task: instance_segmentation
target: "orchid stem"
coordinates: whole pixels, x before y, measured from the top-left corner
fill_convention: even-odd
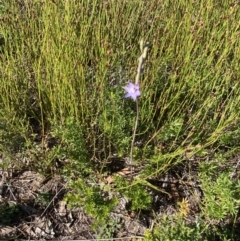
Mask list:
[[[137,128],[139,119],[139,111],[138,100],[136,100],[136,109],[137,113],[136,114],[136,118],[134,127],[133,132],[133,136],[131,145],[130,156],[130,164],[132,170],[133,155],[133,151],[135,140]]]
[[[143,71],[144,67],[144,63],[146,59],[148,50],[149,50],[149,46],[150,46],[148,42],[144,45],[144,41],[142,40],[141,39],[140,44],[141,55],[138,61],[138,65],[137,72],[135,80],[135,85],[137,85],[139,84],[140,76]],[[133,136],[131,144],[130,157],[130,162],[131,170],[132,172],[133,158],[133,151],[135,140],[136,134],[139,118],[139,110],[138,101],[136,98],[136,109],[137,113],[136,114],[136,118],[134,127],[133,132]]]

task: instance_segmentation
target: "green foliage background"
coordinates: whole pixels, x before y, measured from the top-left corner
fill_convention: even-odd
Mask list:
[[[180,0],[173,4],[170,0],[154,1],[135,0],[129,1],[71,0],[51,1],[37,0],[33,1],[4,1],[0,5],[0,150],[4,158],[0,165],[5,170],[13,161],[19,170],[27,167],[16,155],[31,156],[35,151],[37,158],[32,158],[31,168],[48,174],[57,158],[63,163],[58,171],[68,180],[71,192],[67,197],[68,201],[74,205],[81,205],[88,200],[89,206],[85,206],[86,212],[96,217],[105,217],[117,204],[118,194],[129,197],[133,209],[150,209],[152,198],[149,192],[147,180],[152,177],[159,177],[176,166],[186,161],[186,149],[188,157],[200,155],[207,166],[210,157],[212,169],[218,168],[217,155],[233,156],[238,153],[240,136],[238,129],[240,117],[239,108],[240,96],[239,92],[240,34],[239,19],[240,9],[238,1],[190,1]],[[140,117],[134,152],[134,163],[143,167],[139,177],[129,182],[116,178],[116,188],[109,187],[110,199],[102,198],[106,190],[99,187],[98,179],[103,180],[106,174],[110,172],[107,167],[112,157],[128,158],[132,136],[132,130],[136,115],[135,104],[131,100],[125,99],[122,87],[128,82],[134,80],[139,56],[139,43],[140,39],[150,42],[151,46],[144,72],[141,77],[141,96],[139,100]],[[216,173],[209,177],[205,167],[199,170],[204,198],[200,204],[202,216],[206,217],[204,231],[199,232],[196,237],[210,229],[213,219],[217,222],[228,216],[236,217],[239,206],[239,184],[228,176],[234,169],[224,157],[222,163],[226,170],[222,169],[220,177],[216,178]],[[85,198],[81,196],[81,190],[87,190]],[[55,140],[53,146],[49,147],[49,139]],[[213,189],[209,190],[208,185],[214,180]],[[218,197],[219,203],[215,203],[214,196]],[[189,227],[187,227],[184,235],[188,233]],[[101,206],[102,212],[96,211]],[[213,151],[216,155],[209,157]],[[161,232],[153,235],[161,236]]]

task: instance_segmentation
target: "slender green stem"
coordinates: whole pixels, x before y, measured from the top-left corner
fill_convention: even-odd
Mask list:
[[[135,141],[136,133],[137,128],[139,119],[139,111],[138,100],[136,100],[136,109],[137,113],[136,114],[136,118],[134,127],[133,132],[133,136],[131,145],[130,156],[130,165],[132,168],[133,154],[133,150]]]

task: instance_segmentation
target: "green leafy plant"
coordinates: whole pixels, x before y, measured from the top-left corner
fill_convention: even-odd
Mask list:
[[[37,202],[44,206],[46,206],[50,203],[51,199],[51,194],[48,192],[43,192],[39,194],[37,198]]]
[[[63,173],[70,177],[73,175],[83,175],[91,172],[91,162],[87,158],[86,142],[83,133],[83,129],[80,124],[76,122],[73,118],[67,118],[65,125],[56,127],[51,134],[60,140],[60,145],[58,153],[58,157],[62,159],[67,159],[68,165],[64,166]]]
[[[169,217],[168,218],[165,214],[159,221],[156,226],[151,233],[147,229],[145,233],[145,237],[144,241],[163,240],[167,240],[172,241],[170,240],[183,241],[202,240],[206,240],[208,239],[204,239],[203,230],[204,230],[204,226],[200,225],[200,223],[196,223],[195,225],[191,226],[186,225],[185,221],[180,217],[181,216],[176,215]]]
[[[6,204],[0,204],[0,224],[4,225],[8,225],[13,223],[16,219],[16,216],[19,215],[19,209],[17,205],[11,204],[10,205]]]
[[[115,230],[121,227],[121,224],[119,224],[118,220],[114,219],[113,220],[109,220],[107,224],[103,224],[99,229],[97,237],[100,239],[108,239],[109,241],[111,240],[115,240],[113,239],[114,237],[114,233],[117,231]]]
[[[126,179],[120,176],[116,176],[115,179],[115,180],[117,187],[117,191],[119,192],[129,200],[131,204],[131,209],[134,210],[140,210],[149,209],[152,201],[152,197],[149,194],[146,188],[146,185],[140,180],[135,180],[135,183],[134,181],[130,184]]]
[[[239,201],[240,193],[239,184],[232,181],[228,173],[220,173],[216,178],[216,180],[213,179],[213,177],[205,175],[201,175],[201,180],[202,182],[201,187],[204,194],[202,210],[206,217],[210,222],[214,220],[218,222],[222,221],[225,218],[229,216],[234,218],[237,214],[239,209]]]
[[[117,198],[113,196],[111,197],[108,192],[102,190],[100,186],[95,183],[89,184],[82,179],[78,179],[75,181],[70,182],[70,187],[74,190],[66,195],[65,199],[72,208],[78,206],[83,206],[85,212],[95,218],[94,225],[93,227],[95,228],[104,223],[108,222],[110,216],[110,212],[114,209],[118,202]]]

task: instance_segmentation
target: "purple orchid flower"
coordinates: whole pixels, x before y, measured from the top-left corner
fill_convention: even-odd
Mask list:
[[[125,89],[127,93],[126,92],[125,98],[132,98],[135,102],[137,98],[139,95],[140,97],[140,89],[139,84],[134,84],[130,82],[129,82],[127,86],[123,87],[123,89]]]

